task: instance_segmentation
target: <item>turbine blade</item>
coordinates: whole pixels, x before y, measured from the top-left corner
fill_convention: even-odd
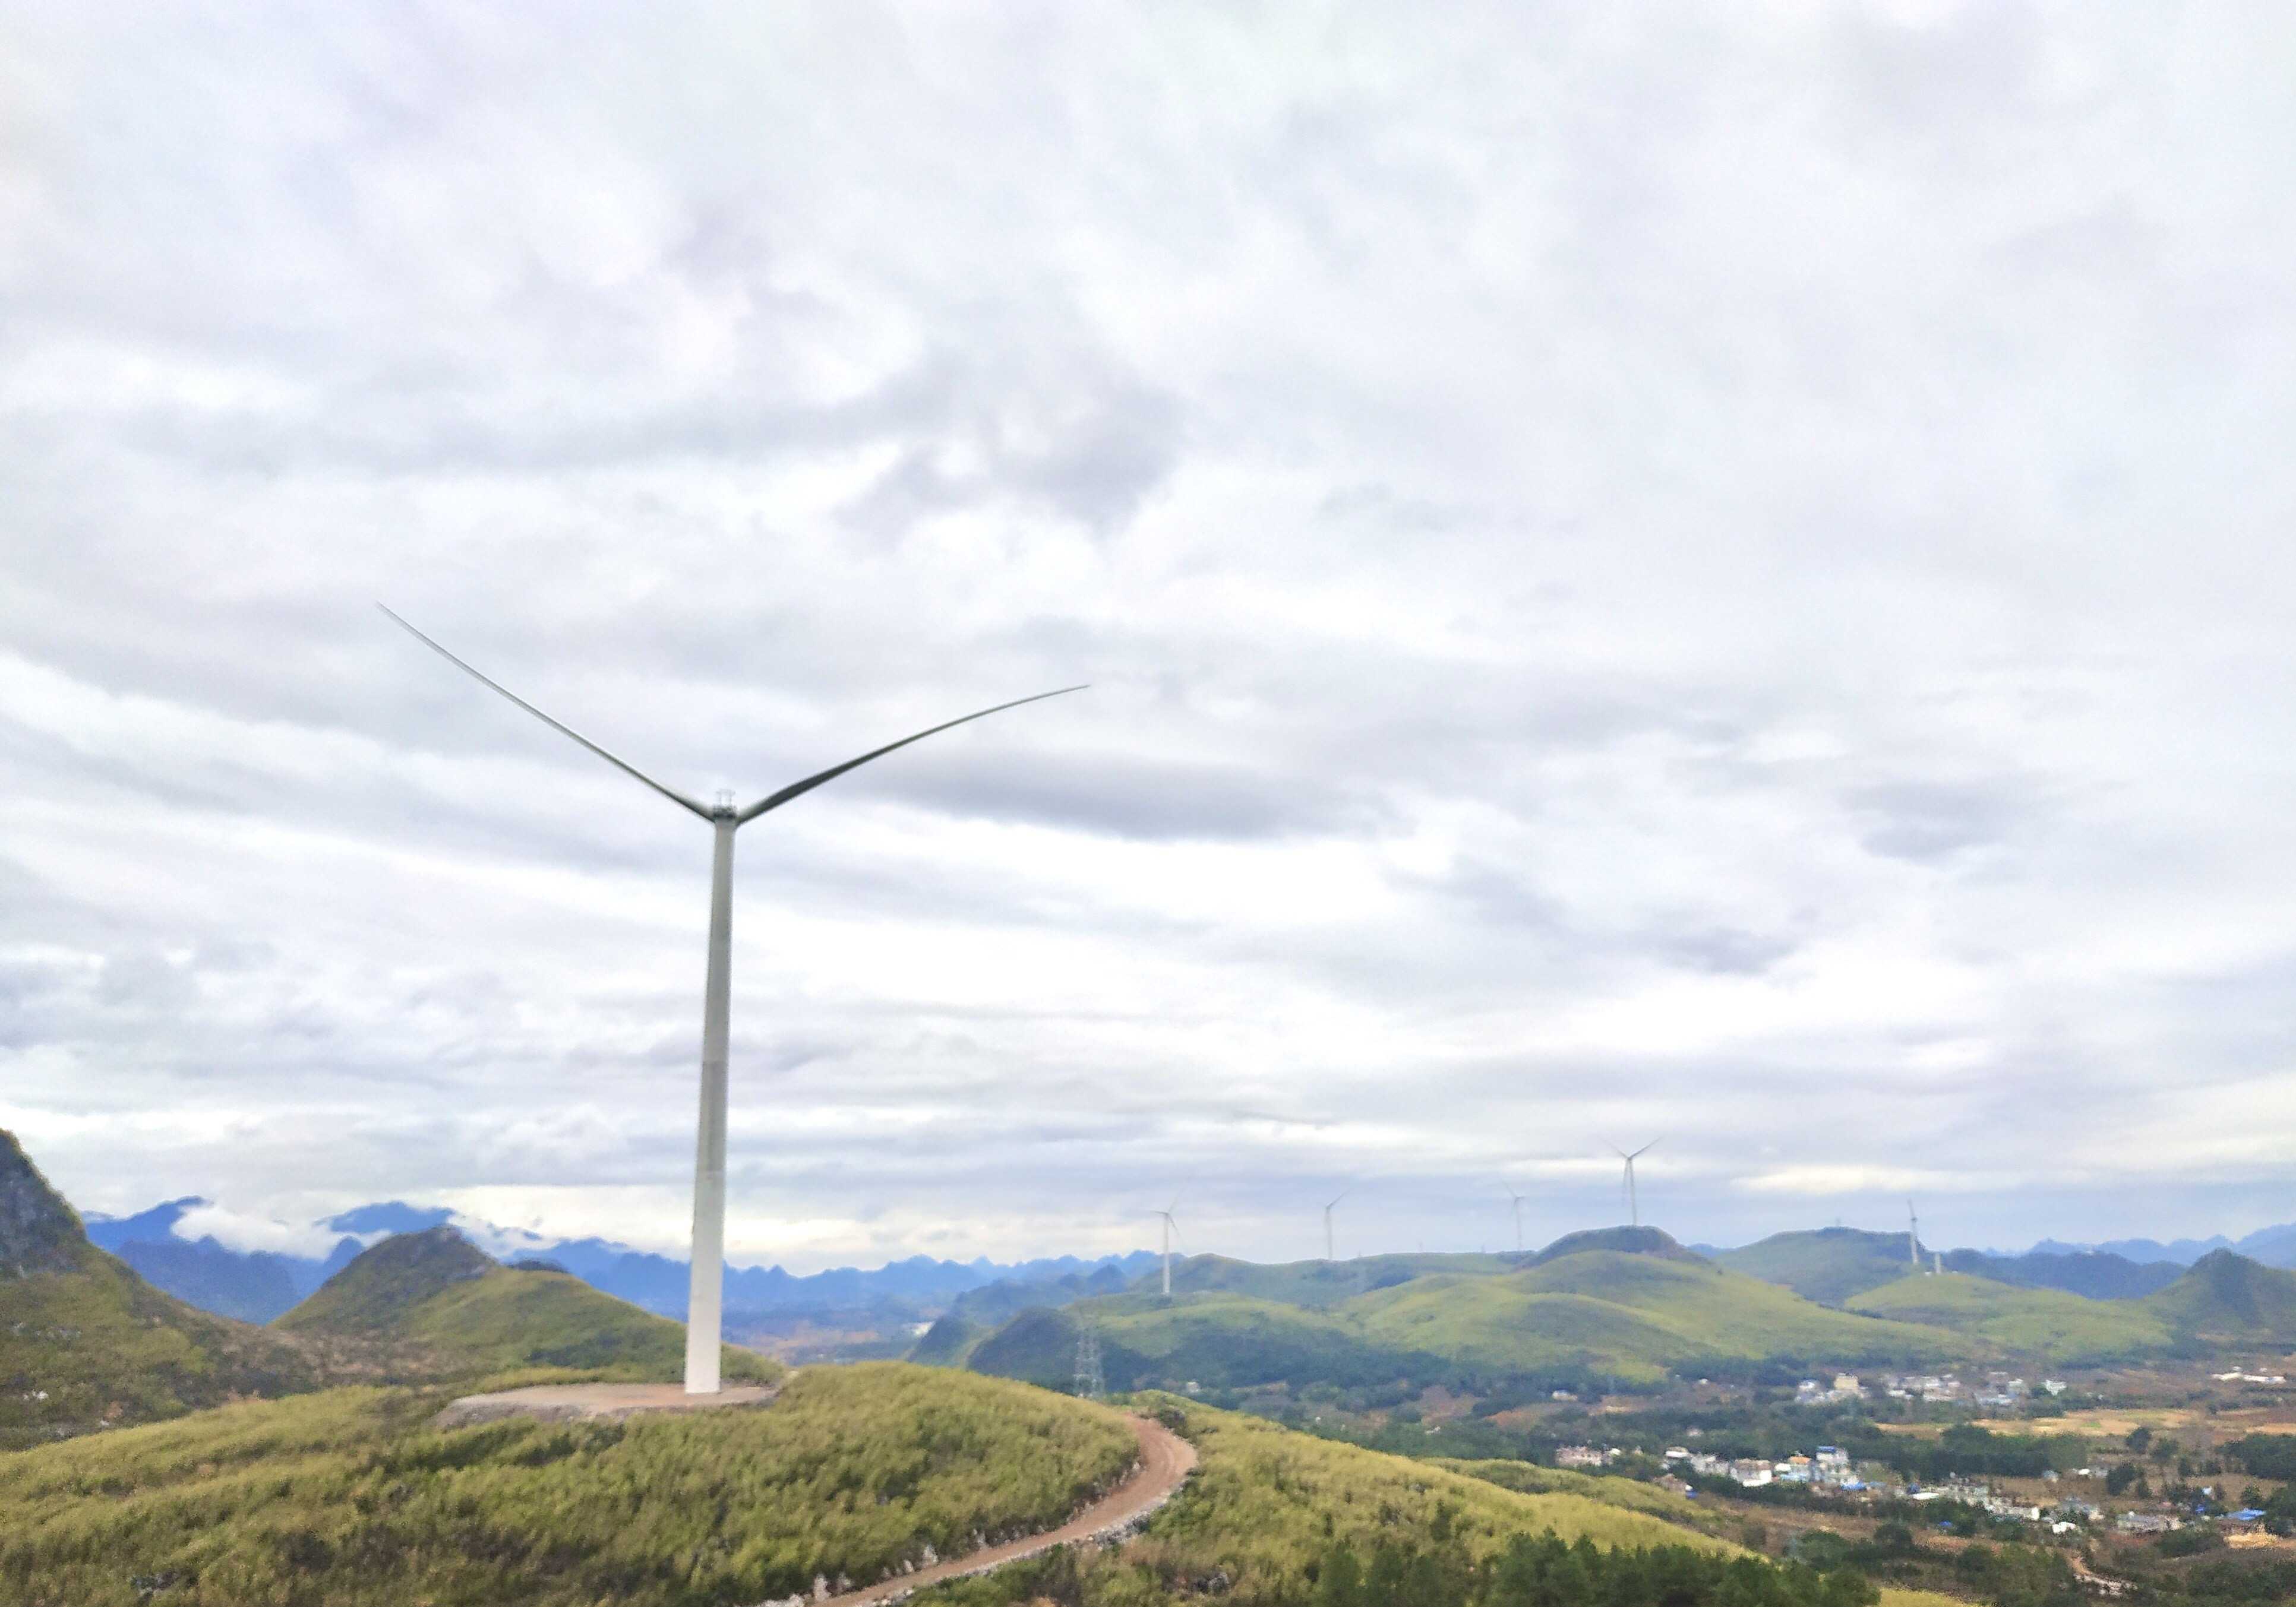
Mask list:
[[[377,607],[402,628],[451,663],[521,708],[663,796],[707,820],[712,818],[709,810],[696,801],[669,788],[509,690],[444,648],[380,602]]]
[[[1649,1149],[1654,1147],[1659,1139],[1653,1139],[1633,1153],[1629,1159],[1636,1158]]]
[[[859,766],[937,733],[1009,708],[1086,689],[1081,684],[1000,704],[935,726],[856,757],[768,795],[737,813],[737,823],[748,822]]]

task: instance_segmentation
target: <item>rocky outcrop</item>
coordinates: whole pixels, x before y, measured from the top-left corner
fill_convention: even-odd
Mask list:
[[[79,1219],[29,1160],[12,1133],[0,1129],[0,1279],[25,1277],[37,1274],[76,1271],[82,1266],[89,1249]]]

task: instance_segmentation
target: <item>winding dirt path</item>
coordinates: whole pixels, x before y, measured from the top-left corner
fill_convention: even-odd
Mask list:
[[[985,1572],[1065,1545],[1095,1540],[1124,1530],[1160,1506],[1175,1494],[1198,1461],[1194,1448],[1157,1421],[1136,1416],[1129,1420],[1139,1446],[1139,1470],[1129,1480],[1057,1528],[1035,1536],[953,1558],[868,1587],[808,1602],[808,1607],[880,1607],[936,1583]]]

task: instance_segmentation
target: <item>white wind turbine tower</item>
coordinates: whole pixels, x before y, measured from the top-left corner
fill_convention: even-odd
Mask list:
[[[1162,1294],[1168,1298],[1171,1293],[1171,1261],[1173,1243],[1178,1233],[1175,1213],[1179,1195],[1176,1195],[1168,1207],[1152,1212],[1161,1220],[1162,1236],[1161,1259],[1162,1262]]]
[[[1655,1145],[1658,1140],[1654,1139],[1630,1153],[1620,1148],[1614,1143],[1610,1146],[1624,1162],[1623,1193],[1629,1206],[1630,1225],[1639,1227],[1638,1200],[1635,1166],[1636,1159]]]
[[[1083,687],[1065,688],[992,706],[927,729],[801,779],[737,810],[729,793],[708,807],[651,778],[496,682],[385,608],[381,611],[426,646],[492,689],[669,801],[709,824],[714,838],[701,1076],[685,1385],[687,1395],[716,1395],[720,1388],[733,853],[735,833],[742,826],[869,762],[956,725]]]
[[[1908,1234],[1909,1261],[1915,1275],[1919,1275],[1922,1268],[1919,1252],[1918,1222],[1913,1201],[1909,1196],[1907,1200],[1909,1226]]]
[[[1346,1198],[1355,1185],[1350,1185],[1322,1207],[1326,1245],[1325,1261],[1330,1262],[1335,1260],[1333,1250],[1333,1211],[1336,1205]]]

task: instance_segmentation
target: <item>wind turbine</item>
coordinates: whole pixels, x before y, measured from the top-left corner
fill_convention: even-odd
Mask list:
[[[1152,1212],[1162,1220],[1162,1294],[1168,1298],[1171,1293],[1171,1256],[1173,1242],[1178,1232],[1175,1214],[1178,1196],[1175,1195],[1169,1207]]]
[[[1921,1269],[1919,1252],[1918,1221],[1913,1200],[1907,1197],[1909,1229],[1908,1244],[1910,1263],[1915,1274],[1918,1275]]]
[[[1524,1249],[1521,1207],[1526,1196],[1515,1192],[1510,1185],[1502,1178],[1501,1186],[1510,1200],[1513,1214],[1516,1250],[1519,1254]]]
[[[1355,1186],[1351,1184],[1322,1208],[1326,1244],[1325,1260],[1329,1262],[1335,1260],[1333,1250],[1333,1211],[1336,1205],[1346,1198]]]
[[[1624,1179],[1623,1190],[1629,1206],[1631,1225],[1639,1227],[1639,1220],[1635,1167],[1635,1160],[1659,1141],[1654,1139],[1631,1153],[1620,1149],[1615,1144],[1610,1146],[1624,1162]]]
[[[733,854],[735,833],[741,827],[856,768],[934,734],[1006,709],[1084,688],[1068,687],[992,706],[924,730],[791,784],[737,810],[729,793],[708,806],[654,779],[500,685],[384,607],[383,613],[419,640],[488,687],[655,792],[709,824],[714,839],[703,1026],[685,1382],[686,1395],[716,1395],[720,1384]]]

